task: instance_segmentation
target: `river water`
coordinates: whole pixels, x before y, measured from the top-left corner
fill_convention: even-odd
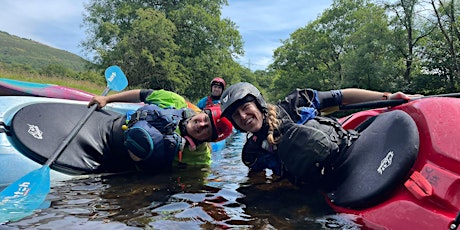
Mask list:
[[[241,161],[241,150],[245,140],[245,134],[235,134],[227,140],[227,147],[221,151],[213,153],[213,164],[208,168],[190,168],[162,174],[148,175],[139,173],[96,177],[52,183],[51,191],[47,198],[50,203],[48,207],[38,210],[32,215],[17,221],[0,225],[0,229],[105,229],[255,229],[358,229],[362,228],[353,222],[351,216],[334,213],[327,205],[321,195],[312,192],[308,193],[290,185],[288,181],[272,177],[270,172],[248,177],[248,171]]]

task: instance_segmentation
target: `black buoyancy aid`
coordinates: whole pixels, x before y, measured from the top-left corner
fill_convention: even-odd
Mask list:
[[[350,146],[358,138],[359,134],[353,130],[346,130],[334,119],[326,117],[317,116],[301,124],[296,124],[292,121],[288,119],[283,119],[283,125],[281,129],[282,136],[278,146],[278,154],[283,164],[284,170],[290,177],[296,181],[304,182],[312,184],[318,184],[325,175],[333,171],[336,164],[341,161],[342,157],[341,153]]]

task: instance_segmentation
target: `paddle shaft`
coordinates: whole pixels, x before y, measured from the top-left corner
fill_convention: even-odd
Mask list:
[[[343,105],[339,106],[339,110],[348,110],[355,109],[374,108],[378,108],[395,106],[403,104],[409,101],[407,100],[402,99],[398,99],[396,100],[388,100],[374,101],[359,103],[351,104],[347,105]]]
[[[378,108],[395,106],[400,105],[406,103],[410,101],[426,98],[439,97],[460,97],[460,93],[450,93],[448,94],[430,95],[417,98],[409,100],[400,99],[390,100],[383,100],[366,102],[353,104],[345,105],[340,105],[339,110],[361,109],[370,108]]]
[[[66,138],[59,146],[56,150],[51,156],[45,163],[44,165],[46,166],[50,166],[60,155],[65,149],[68,145],[78,133],[89,118],[92,114],[97,108],[97,104],[93,104],[89,109],[85,116],[81,118],[77,124]],[[109,93],[110,89],[108,86],[101,95],[105,96]]]

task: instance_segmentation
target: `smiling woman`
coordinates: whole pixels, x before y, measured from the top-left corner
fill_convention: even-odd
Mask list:
[[[229,87],[222,93],[222,116],[229,118],[236,129],[250,133],[242,154],[244,163],[254,172],[260,172],[267,168],[273,170],[274,174],[288,176],[294,184],[305,184],[310,185],[312,189],[320,189],[329,187],[326,178],[333,177],[335,166],[344,160],[348,156],[342,154],[360,136],[354,131],[344,130],[340,124],[333,119],[320,115],[322,110],[333,108],[347,104],[377,100],[381,100],[383,95],[388,99],[407,99],[419,97],[422,95],[409,95],[399,92],[393,94],[353,88],[348,89],[325,91],[318,91],[311,89],[298,89],[294,90],[276,105],[267,103],[259,90],[252,84],[245,82],[240,82]],[[290,148],[298,143],[302,144],[297,148]]]

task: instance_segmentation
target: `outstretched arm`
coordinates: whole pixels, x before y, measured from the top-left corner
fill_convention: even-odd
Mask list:
[[[141,102],[140,97],[140,89],[134,89],[136,90],[132,90],[121,92],[119,93],[106,96],[94,96],[89,102],[88,107],[89,107],[94,104],[98,104],[98,109],[102,108],[103,107],[107,104],[113,102],[131,102],[136,103]]]
[[[421,97],[422,95],[417,94],[415,95],[406,94],[401,92],[391,93],[386,93],[368,90],[353,88],[342,89],[342,105],[343,105],[366,102],[380,100],[385,100],[402,99],[409,100],[413,98]]]

